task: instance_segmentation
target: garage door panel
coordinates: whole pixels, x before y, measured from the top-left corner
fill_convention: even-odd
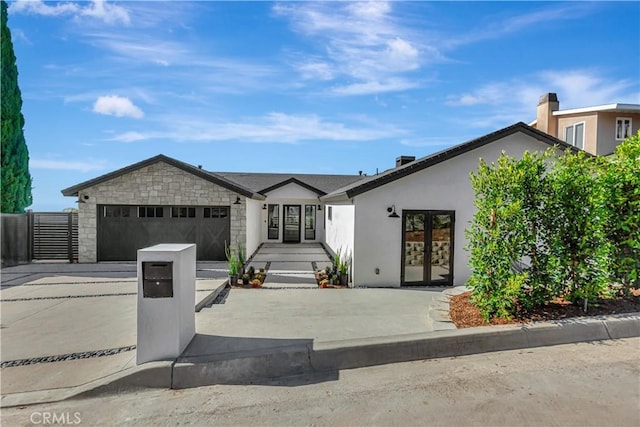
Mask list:
[[[104,215],[107,210],[102,204],[98,209],[98,261],[125,261],[136,260],[138,249],[161,243],[195,243],[197,247],[197,260],[225,260],[224,243],[230,241],[230,221],[228,217],[222,218],[203,218],[203,207],[196,207],[196,218],[175,218],[171,217],[151,218],[140,218],[136,216],[122,217],[109,217]],[[109,212],[119,212],[112,206],[107,206]],[[137,207],[133,207],[130,212],[138,212]],[[169,208],[164,212],[170,212]]]

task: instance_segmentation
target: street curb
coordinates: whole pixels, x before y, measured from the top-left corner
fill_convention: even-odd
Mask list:
[[[618,315],[568,319],[555,321],[449,330],[426,333],[295,345],[232,353],[204,355],[179,358],[175,361],[150,362],[77,387],[3,395],[0,402],[1,408],[53,402],[74,398],[84,398],[148,388],[167,388],[180,389],[220,384],[270,384],[279,378],[312,374],[323,374],[323,378],[338,378],[338,370],[435,358],[452,357],[491,352],[584,342],[640,337],[640,313],[628,313]]]
[[[177,389],[219,384],[265,384],[279,377],[326,372],[336,372],[343,369],[350,369],[384,364],[436,358],[460,356],[490,352],[574,343],[636,337],[640,336],[640,313],[626,314],[588,318],[575,318],[557,321],[449,330],[428,333],[319,343],[275,348],[221,355],[206,355],[179,358],[174,365],[172,388]]]

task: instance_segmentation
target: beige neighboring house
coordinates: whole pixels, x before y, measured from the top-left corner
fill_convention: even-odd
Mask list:
[[[624,104],[618,103],[564,110],[560,110],[558,98],[556,93],[548,93],[541,97],[537,107],[537,118],[529,125],[552,136],[595,155],[608,155],[614,152],[616,147],[628,137],[637,133],[640,125],[640,104]]]

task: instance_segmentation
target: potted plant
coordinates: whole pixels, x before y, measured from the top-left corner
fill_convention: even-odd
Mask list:
[[[342,286],[348,286],[348,274],[351,263],[351,256],[347,257],[344,257],[339,266],[340,284]]]
[[[333,273],[336,274],[338,273],[340,264],[341,264],[341,252],[342,248],[339,248],[334,257],[333,258]]]
[[[249,277],[252,281],[255,277],[255,268],[252,266],[250,266],[247,272],[249,276]]]
[[[238,279],[238,262],[235,256],[232,252],[229,246],[225,243],[225,253],[227,260],[229,272],[229,285],[233,286],[237,285]]]
[[[245,263],[246,261],[244,252],[243,248],[239,243],[237,246],[237,257],[239,264],[239,273],[244,275],[245,271]]]
[[[243,274],[242,275],[242,281],[243,285],[248,285],[249,283],[249,274],[245,273]]]
[[[334,274],[330,277],[330,281],[332,285],[336,286],[340,284],[340,278],[338,274]]]

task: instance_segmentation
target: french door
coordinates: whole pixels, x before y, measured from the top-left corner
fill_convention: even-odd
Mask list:
[[[402,256],[401,281],[402,285],[453,285],[454,233],[455,215],[454,211],[418,210],[404,210],[402,217]]]
[[[301,227],[301,205],[283,205],[284,215],[284,220],[283,243],[300,243],[301,239],[300,237]]]

